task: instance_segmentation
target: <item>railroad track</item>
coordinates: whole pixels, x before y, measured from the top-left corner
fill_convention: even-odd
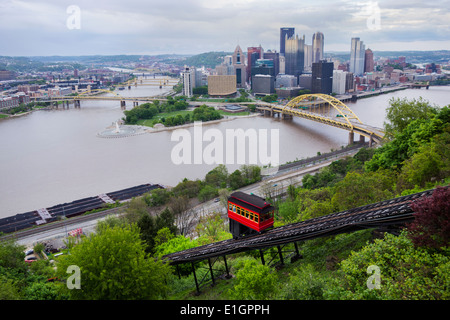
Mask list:
[[[410,206],[411,202],[420,198],[432,195],[434,190],[428,190],[423,192],[384,201],[316,218],[275,228],[261,234],[250,236],[235,240],[231,239],[210,244],[174,253],[162,257],[167,260],[173,265],[201,260],[250,250],[267,248],[288,243],[347,232],[351,232],[363,229],[399,224],[403,224],[413,219],[413,212]]]

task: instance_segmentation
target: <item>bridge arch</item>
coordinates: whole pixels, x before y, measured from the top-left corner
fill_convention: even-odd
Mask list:
[[[358,117],[348,106],[341,101],[332,96],[324,94],[306,94],[298,96],[292,99],[283,107],[283,111],[285,111],[289,108],[297,109],[302,106],[306,102],[317,101],[317,103],[321,103],[326,102],[336,110],[339,111],[338,112],[347,123],[350,128],[353,129],[355,124],[349,120],[355,120],[361,124],[362,124],[361,120]]]

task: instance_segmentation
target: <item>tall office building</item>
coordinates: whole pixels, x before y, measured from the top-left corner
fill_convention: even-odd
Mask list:
[[[304,70],[311,71],[312,64],[313,62],[312,45],[309,45],[305,44],[304,47]]]
[[[360,38],[352,38],[351,41],[351,49],[350,58],[349,71],[353,73],[353,74],[357,76],[365,74],[364,73],[365,50],[365,44],[364,46],[363,41],[360,41]]]
[[[252,67],[254,67],[257,60],[263,58],[263,49],[260,44],[260,46],[258,47],[248,47],[247,52],[247,67],[246,73],[247,75],[246,80],[248,83],[251,75],[251,71]]]
[[[183,84],[183,88],[182,92],[184,96],[188,97],[192,97],[193,95],[193,91],[194,81],[195,67],[193,71],[192,68],[185,66],[183,71],[181,73]]]
[[[374,70],[374,62],[373,53],[371,49],[367,49],[366,51],[365,49],[365,64],[364,71],[367,72],[373,72]]]
[[[232,56],[232,61],[235,71],[237,88],[243,88],[245,87],[246,79],[246,73],[245,56],[242,50],[238,44]]]
[[[265,59],[269,59],[273,60],[274,70],[274,74],[275,76],[279,74],[280,72],[280,68],[279,53],[275,51],[268,50],[268,51],[263,53],[263,58]]]
[[[323,33],[319,32],[317,32],[313,35],[312,40],[312,62],[318,62],[322,60],[323,60],[324,50],[324,37]]]
[[[303,72],[304,68],[304,49],[305,37],[299,38],[297,34],[296,36],[290,38],[286,37],[285,42],[285,74],[289,74],[293,75],[297,77]]]
[[[295,32],[295,28],[291,27],[282,27],[284,28],[280,28],[280,55],[284,55],[285,53],[285,41],[286,37],[289,38],[293,37]]]
[[[346,90],[347,72],[340,70],[333,70],[332,91],[332,92],[341,95],[339,94],[343,94],[347,91]]]
[[[332,93],[333,73],[333,66],[334,66],[332,62],[327,62],[326,60],[322,60],[312,64],[312,72],[311,93],[317,93],[330,94]]]

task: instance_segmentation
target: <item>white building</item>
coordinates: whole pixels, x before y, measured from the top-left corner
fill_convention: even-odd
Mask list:
[[[278,74],[276,77],[275,82],[275,86],[276,88],[285,87],[297,87],[298,84],[297,77],[293,76],[294,75]]]
[[[361,40],[360,42],[360,38],[352,38],[351,41],[351,47],[350,60],[349,71],[353,73],[354,75],[359,76],[364,74],[365,50],[365,46]]]
[[[312,45],[309,45],[305,44],[304,49],[304,71],[311,71],[313,59],[313,49]]]
[[[333,70],[332,92],[338,94],[338,95],[343,94],[345,94],[346,88],[346,78],[347,72],[345,72],[341,70]]]
[[[185,67],[185,69],[181,73],[182,80],[183,84],[183,88],[182,93],[183,95],[189,98],[193,96],[193,86],[195,83],[195,68]]]

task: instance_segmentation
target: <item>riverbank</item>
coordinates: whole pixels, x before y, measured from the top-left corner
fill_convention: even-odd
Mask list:
[[[171,131],[179,129],[183,129],[193,127],[195,123],[191,122],[186,124],[176,126],[166,127],[161,124],[161,126],[158,126],[155,130],[155,127],[149,127],[146,131],[146,132],[151,133],[156,133],[166,131]],[[247,118],[258,117],[262,115],[258,113],[257,114],[253,114],[238,116],[228,116],[225,118],[203,122],[202,121],[202,125],[210,125],[234,120],[238,119]]]

